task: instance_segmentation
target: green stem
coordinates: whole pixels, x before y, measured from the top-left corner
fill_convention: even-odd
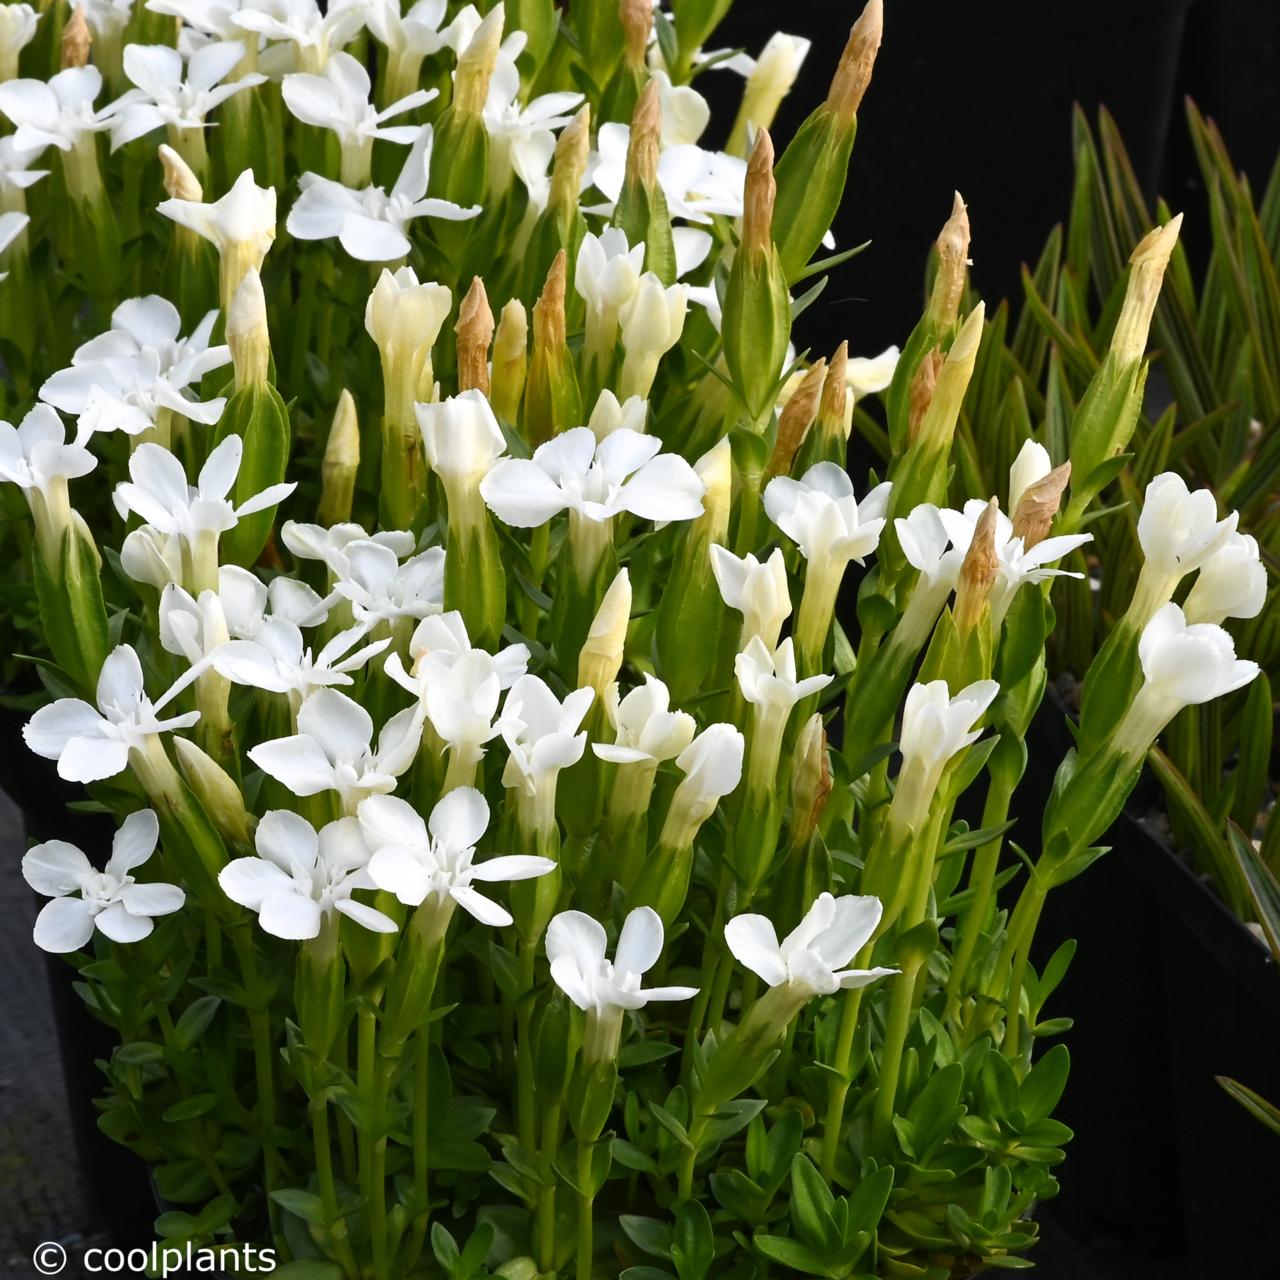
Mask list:
[[[374,1280],[389,1280],[389,1272],[385,1178],[386,1137],[371,1138],[367,1132],[361,1131],[359,1135],[359,1160],[363,1192],[368,1205]],[[375,1013],[371,1010],[361,1010],[359,1014],[357,1076],[357,1087],[366,1109],[366,1123],[382,1128],[383,1094],[382,1076],[377,1059],[377,1026]]]
[[[536,1116],[534,1092],[534,1066],[531,1024],[533,1009],[532,991],[534,984],[536,952],[535,947],[522,939],[518,946],[520,995],[516,1010],[517,1036],[516,1054],[517,1130],[522,1146],[529,1152],[536,1150]]]
[[[414,1105],[412,1119],[415,1218],[407,1257],[407,1269],[412,1270],[420,1255],[426,1240],[430,1213],[430,1203],[428,1122],[430,1097],[430,1069],[431,1023],[425,1023],[415,1033],[418,1041],[414,1072]],[[431,1012],[428,1003],[427,1016]]]
[[[856,988],[845,993],[832,1068],[840,1076],[831,1080],[828,1090],[828,1105],[823,1132],[821,1166],[823,1175],[829,1183],[832,1179],[840,1144],[845,1103],[852,1081],[851,1073],[852,1053],[864,988]],[[858,954],[853,963],[853,968],[864,969],[869,965],[874,944],[869,942]]]
[[[918,970],[917,965],[904,969],[896,978],[882,1052],[881,1067],[872,1120],[872,1144],[875,1151],[884,1152],[888,1148],[902,1059],[914,1004],[915,977]]]
[[[358,1280],[360,1270],[352,1249],[345,1220],[339,1213],[336,1186],[333,1169],[327,1102],[321,1097],[311,1102],[312,1132],[318,1183],[326,1221],[339,1262],[348,1280]]]
[[[1034,877],[1027,885],[1024,894],[1027,907],[1016,941],[1007,999],[1005,1005],[1006,1016],[1005,1055],[1011,1059],[1019,1056],[1021,1033],[1021,999],[1031,946],[1045,899],[1045,891]]]
[[[578,1199],[576,1280],[591,1280],[593,1244],[593,1195],[580,1190]],[[579,1188],[589,1187],[593,1180],[593,1160],[594,1142],[580,1141],[577,1154],[577,1177]]]
[[[554,1162],[559,1146],[562,1110],[560,1104],[552,1104],[543,1115],[542,1143],[539,1155],[539,1168],[543,1183],[539,1191],[536,1215],[536,1247],[539,1269],[544,1272],[554,1271],[555,1258],[556,1190]]]

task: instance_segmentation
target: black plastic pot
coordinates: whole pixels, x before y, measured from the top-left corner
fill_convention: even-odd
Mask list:
[[[870,250],[834,271],[822,302],[799,320],[797,345],[826,353],[847,335],[856,354],[871,354],[907,335],[921,312],[925,257],[951,207],[953,189],[960,189],[969,204],[973,228],[973,279],[985,298],[1020,297],[1019,265],[1037,255],[1049,229],[1068,213],[1071,192],[1070,133],[1073,101],[1091,109],[1104,103],[1116,116],[1147,194],[1157,190],[1174,105],[1185,18],[1191,0],[1079,0],[1071,5],[1000,0],[965,6],[945,0],[914,0],[909,4],[886,4],[885,38],[860,116],[848,194],[834,231],[841,248],[872,240]],[[798,84],[778,117],[773,138],[782,147],[824,91],[861,0],[816,0],[784,7],[771,0],[736,0],[714,43],[745,46],[754,55],[778,27],[815,42]],[[715,101],[713,119],[732,118],[741,84],[727,71],[703,75],[697,87]]]
[[[94,1062],[109,1057],[116,1042],[113,1031],[89,1015],[74,988],[75,970],[60,956],[48,956],[46,966],[73,1136],[83,1180],[98,1227],[123,1249],[149,1244],[154,1237],[155,1202],[145,1164],[98,1130],[94,1099],[101,1094],[105,1082]],[[33,755],[22,740],[20,729],[30,714],[0,707],[0,786],[21,812],[28,842],[58,838],[75,843],[99,866],[108,858],[114,825],[104,818],[67,809],[68,803],[84,799],[84,788],[61,781],[51,763]]]
[[[1073,1069],[1059,1117],[1076,1131],[1061,1173],[1063,1192],[1053,1209],[1082,1237],[1176,1258],[1185,1253],[1193,1280],[1269,1275],[1280,1252],[1280,1218],[1275,1211],[1280,1140],[1224,1094],[1214,1077],[1230,1075],[1269,1097],[1280,1097],[1280,973],[1262,942],[1234,916],[1178,856],[1127,813],[1103,840],[1113,851],[1050,896],[1038,936],[1039,963],[1067,936],[1081,942],[1069,975],[1052,1000],[1052,1013],[1076,1019],[1068,1037]],[[1071,743],[1060,710],[1048,703],[1031,731],[1031,760],[1054,765]],[[1023,794],[1024,839],[1038,826],[1039,799],[1049,779],[1040,777]],[[1159,798],[1139,795],[1135,810]]]

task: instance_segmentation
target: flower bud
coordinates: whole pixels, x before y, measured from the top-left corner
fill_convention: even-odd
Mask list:
[[[1009,475],[1008,508],[1011,512],[1016,512],[1022,496],[1030,487],[1046,477],[1052,469],[1051,457],[1042,444],[1028,438],[1023,444],[1010,468]]]
[[[792,782],[792,846],[800,849],[807,843],[817,828],[833,786],[825,732],[821,713],[816,712],[806,722],[797,739]]]
[[[632,601],[632,593],[628,570],[624,567],[618,573],[608,589],[592,622],[578,657],[578,688],[593,688],[597,695],[597,705],[602,706],[608,690],[616,679],[622,664]]]
[[[226,319],[226,339],[232,354],[237,392],[249,386],[261,386],[267,381],[271,350],[267,321],[265,297],[257,268],[251,267],[245,274],[235,292]]]
[[[466,47],[459,55],[454,76],[454,92],[452,106],[459,119],[480,118],[488,97],[490,83],[497,64],[503,34],[504,8],[500,3],[492,9],[476,29]]]
[[[970,226],[966,207],[960,193],[955,192],[953,210],[936,241],[937,267],[926,315],[936,327],[939,334],[950,334],[958,323],[959,309],[964,294],[970,237]]]
[[[360,454],[360,435],[356,406],[350,391],[344,388],[340,394],[325,449],[322,466],[322,488],[317,517],[323,525],[329,526],[350,521]]]
[[[633,397],[648,398],[662,357],[679,342],[687,312],[688,296],[686,287],[678,284],[665,287],[656,275],[647,272],[641,278],[635,294],[622,310],[620,317],[624,360],[618,379],[618,394],[624,400]]]
[[[1029,550],[1047,537],[1060,506],[1062,497],[1070,479],[1071,464],[1068,460],[1022,490],[1017,500],[1013,518],[1013,535],[1022,539],[1024,550]]]
[[[197,177],[179,153],[164,143],[158,147],[158,153],[163,169],[163,183],[164,189],[169,197],[200,203],[203,199],[203,190]],[[186,232],[193,237],[194,232]]]
[[[927,411],[932,401],[945,358],[940,348],[935,346],[922,358],[911,380],[908,398],[908,441],[913,442],[917,439]]]
[[[883,0],[870,0],[852,28],[831,84],[825,105],[841,119],[847,122],[853,121],[871,79],[873,67],[883,35]]]
[[[780,414],[775,442],[764,476],[766,482],[775,476],[790,474],[794,460],[818,414],[819,402],[822,397],[827,375],[826,362],[820,359],[804,374],[798,386],[787,401]]]
[[[729,437],[724,437],[694,464],[695,471],[704,484],[703,513],[691,526],[696,535],[710,543],[727,544],[732,504],[732,453]]]
[[[490,399],[495,412],[501,420],[513,425],[517,421],[525,387],[528,339],[528,319],[523,303],[518,299],[510,299],[502,310],[494,339]]]
[[[645,244],[645,266],[665,284],[673,284],[676,277],[676,263],[670,213],[657,175],[662,133],[662,115],[660,85],[651,78],[641,91],[631,119],[625,179],[614,214],[613,224],[624,232],[630,245]]]
[[[175,734],[173,740],[178,763],[187,784],[202,806],[220,835],[233,845],[248,849],[253,844],[253,832],[256,821],[246,808],[242,794],[230,775],[195,743]]]
[[[533,345],[524,397],[524,430],[529,443],[535,447],[580,421],[581,399],[574,363],[568,348],[565,306],[567,275],[567,254],[562,248],[554,259],[541,294],[533,309]]]
[[[980,621],[999,571],[1000,563],[995,544],[998,510],[998,502],[993,496],[977,521],[969,548],[962,563],[957,587],[954,614],[957,626],[962,634],[972,630]]]
[[[1169,261],[1177,242],[1183,215],[1178,214],[1162,227],[1155,228],[1140,242],[1129,259],[1131,266],[1124,302],[1112,336],[1111,349],[1121,366],[1141,360],[1145,352],[1152,318]]]
[[[62,69],[82,67],[89,62],[93,42],[83,3],[76,5],[71,17],[64,26],[61,39],[60,56],[60,65]]]
[[[572,121],[563,129],[556,143],[553,161],[548,208],[576,215],[590,150],[591,109],[589,104],[584,104]]]
[[[1228,618],[1256,618],[1266,602],[1268,584],[1266,568],[1261,561],[1258,543],[1253,536],[1233,533],[1226,542],[1204,562],[1183,605],[1188,622],[1221,624]]]
[[[768,41],[747,79],[742,102],[726,147],[728,154],[746,156],[749,129],[771,128],[778,109],[793,86],[810,48],[810,40],[776,31]]]
[[[630,69],[639,70],[645,67],[647,50],[654,23],[653,5],[650,0],[619,0],[619,15],[624,37],[624,58]]]
[[[477,275],[460,306],[458,321],[456,325],[458,384],[459,392],[477,388],[487,396],[490,389],[488,357],[490,343],[494,334],[494,320],[482,279]]]
[[[658,186],[658,164],[661,143],[662,117],[660,86],[656,80],[650,80],[641,93],[632,116],[626,161],[625,185],[639,188],[647,192]]]

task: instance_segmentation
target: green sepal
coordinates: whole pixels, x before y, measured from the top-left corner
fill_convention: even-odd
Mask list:
[[[773,219],[774,235],[785,280],[792,283],[800,277],[831,227],[843,197],[856,133],[856,120],[845,122],[824,102],[803,123],[775,167],[777,190]]]
[[[95,548],[84,532],[74,522],[64,530],[57,577],[52,573],[37,545],[32,550],[34,581],[44,635],[58,663],[81,691],[92,698],[100,670],[110,650],[109,629],[101,587],[100,569]]]
[[[284,482],[291,444],[291,432],[288,411],[281,395],[271,383],[263,382],[240,388],[231,395],[217,429],[214,445],[232,435],[239,435],[243,442],[243,454],[233,493],[237,506],[271,486]],[[235,528],[222,535],[220,545],[223,561],[249,568],[257,559],[268,541],[275,516],[275,508],[271,507],[241,518]]]

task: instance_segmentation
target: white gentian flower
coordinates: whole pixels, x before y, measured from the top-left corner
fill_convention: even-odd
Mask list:
[[[366,303],[365,329],[379,348],[384,386],[384,417],[402,429],[413,426],[413,405],[419,401],[434,401],[437,394],[430,354],[452,309],[452,290],[435,282],[420,282],[413,268],[406,266],[393,271],[384,268]]]
[[[1024,584],[1042,582],[1057,576],[1081,578],[1081,574],[1049,567],[1065,555],[1092,540],[1091,534],[1059,535],[1043,539],[1029,550],[1025,550],[1023,538],[1014,536],[1012,520],[1002,512],[996,511],[995,549],[999,560],[999,571],[989,597],[993,627],[1000,627],[1017,591]],[[946,528],[956,549],[963,553],[968,551],[978,522],[988,505],[979,498],[967,501],[962,512],[946,509],[939,510],[939,517]]]
[[[666,148],[697,143],[710,121],[711,111],[706,99],[695,89],[688,85],[675,85],[665,70],[660,67],[651,71],[652,78],[658,83],[661,109],[661,147]]]
[[[67,481],[89,474],[98,464],[95,456],[79,444],[67,442],[64,425],[55,411],[45,405],[35,405],[17,428],[0,420],[0,480],[11,482],[21,488],[32,514],[43,555],[50,566],[60,564],[63,536],[73,518]]]
[[[1239,514],[1233,511],[1219,521],[1216,496],[1207,487],[1191,492],[1182,477],[1170,471],[1155,477],[1147,486],[1137,528],[1138,536],[1146,560],[1135,592],[1131,613],[1142,626],[1169,600],[1182,577],[1202,567],[1235,534]]]
[[[494,654],[472,647],[462,614],[457,611],[425,617],[414,632],[409,648],[416,670],[426,664],[437,668],[454,666],[464,659],[483,657],[488,659],[499,678],[502,689],[507,689],[526,671],[530,655],[528,647],[523,644],[511,645]]]
[[[1233,533],[1226,542],[1204,562],[1182,607],[1188,622],[1220,624],[1228,618],[1254,618],[1261,612],[1267,596],[1267,572],[1261,561],[1257,540],[1252,536]]]
[[[285,76],[282,86],[284,101],[293,115],[304,123],[334,132],[339,138],[342,154],[341,182],[348,187],[369,181],[373,144],[376,139],[411,145],[420,133],[418,125],[388,125],[387,121],[423,106],[438,96],[438,91],[417,90],[398,99],[380,111],[370,102],[371,82],[365,67],[348,53],[333,53],[321,74],[305,72]]]
[[[373,720],[362,706],[332,688],[322,688],[306,698],[297,714],[297,734],[263,743],[248,751],[249,758],[269,776],[275,778],[296,795],[305,797],[331,790],[338,791],[345,814],[351,815],[364,797],[394,791],[399,776],[412,765],[421,741],[421,714],[416,705],[396,714],[387,721],[373,746]]]
[[[923,684],[914,684],[908,692],[903,709],[899,748],[903,756],[889,818],[900,826],[921,830],[947,764],[981,736],[981,730],[973,727],[986,712],[1001,690],[995,680],[978,680],[951,696],[946,681],[936,680]]]
[[[586,1065],[613,1060],[617,1053],[624,1011],[642,1009],[647,1003],[689,1000],[698,994],[698,988],[675,986],[642,988],[643,975],[659,961],[664,941],[663,921],[653,909],[644,905],[629,912],[620,931],[612,963],[607,957],[607,936],[603,925],[581,911],[564,911],[553,917],[547,928],[545,944],[553,981],[577,1007],[588,1014],[583,1051]]]
[[[355,818],[347,817],[327,824],[318,831],[301,816],[286,810],[272,810],[263,815],[256,829],[255,846],[259,856],[235,858],[218,873],[219,885],[230,900],[255,912],[264,931],[287,940],[306,940],[318,937],[324,918],[335,911],[374,932],[393,933],[398,928],[393,920],[380,911],[351,897],[354,891],[375,889],[367,870],[370,854]]]
[[[17,77],[19,57],[22,51],[34,37],[41,14],[26,3],[0,5],[0,82],[11,81]]]
[[[917,649],[927,640],[948,597],[957,586],[968,543],[961,547],[953,546],[940,510],[932,504],[919,504],[904,518],[895,519],[894,526],[903,555],[909,564],[920,572],[898,625],[893,629],[890,642]]]
[[[154,704],[146,695],[141,665],[135,651],[128,645],[120,645],[107,657],[99,676],[96,691],[97,708],[78,698],[62,698],[37,710],[22,732],[29,749],[46,759],[56,760],[59,776],[73,782],[93,782],[113,777],[131,764],[145,785],[155,778],[156,753],[163,757],[159,734],[191,727],[200,719],[196,711],[161,720],[159,712],[200,674],[199,666],[192,667]]]
[[[185,902],[184,890],[174,885],[154,882],[138,883],[131,872],[148,861],[155,849],[160,831],[156,814],[150,809],[129,814],[114,835],[111,858],[100,873],[78,847],[57,839],[33,846],[22,858],[22,875],[32,890],[52,898],[37,915],[33,935],[36,945],[51,953],[69,953],[87,946],[95,930],[118,944],[142,940],[153,932],[153,917],[177,912]]]
[[[713,572],[725,605],[743,615],[740,649],[745,648],[753,638],[759,638],[770,652],[777,646],[782,624],[792,612],[785,561],[781,549],[777,547],[763,564],[751,552],[741,559],[719,544],[713,542],[709,548]]]
[[[39,390],[42,399],[78,419],[78,438],[83,444],[95,433],[121,429],[132,436],[155,427],[162,410],[208,425],[218,422],[226,403],[225,396],[201,402],[184,394],[206,374],[230,364],[231,354],[227,345],[209,346],[218,313],[210,310],[188,338],[179,337],[181,321],[177,308],[162,296],[150,295],[125,301],[113,311],[111,329],[81,345],[72,356],[72,365],[48,378]]]
[[[251,0],[145,0],[145,8],[152,12],[180,19],[178,47],[181,52],[188,54],[212,40],[221,42],[240,41],[244,43],[252,61],[261,42],[261,37],[246,37],[245,29],[234,21],[235,15],[243,9],[256,7]]]
[[[736,154],[746,154],[748,135],[761,127],[770,129],[780,105],[791,90],[812,45],[808,39],[779,31],[774,33],[767,42],[758,59],[742,56],[734,60],[736,69],[746,76],[743,98],[730,138],[728,149]]]
[[[302,628],[319,625],[326,620],[331,602],[322,598],[304,582],[279,576],[264,584],[254,573],[239,566],[225,565],[219,568],[218,594],[221,599],[229,633],[234,639],[253,640],[268,621],[283,621]]]
[[[685,712],[669,710],[670,696],[666,684],[650,673],[645,673],[645,683],[621,697],[616,681],[606,691],[604,702],[605,711],[616,735],[614,744],[592,743],[592,751],[600,758],[615,764],[641,764],[652,767],[681,755],[690,744],[696,731],[696,721]]]
[[[612,517],[625,511],[644,519],[664,521],[695,519],[702,511],[703,483],[686,461],[675,454],[661,452],[660,440],[622,427],[599,442],[589,427],[577,427],[563,432],[537,449],[531,459],[502,459],[495,463],[479,486],[481,495],[493,514],[511,526],[530,528],[544,524],[559,512],[568,509],[579,577],[588,580],[611,534]]]
[[[54,147],[63,153],[63,171],[69,193],[79,202],[95,200],[102,195],[101,176],[98,168],[95,135],[110,126],[109,110],[96,111],[93,104],[102,89],[102,75],[95,66],[88,65],[63,69],[46,82],[33,79],[16,79],[0,84],[0,111],[14,123],[13,145],[25,151]]]
[[[876,897],[847,895],[836,897],[824,892],[813,903],[799,925],[779,943],[773,923],[764,915],[746,914],[733,917],[725,926],[725,942],[736,959],[773,988],[786,987],[799,1005],[813,997],[865,987],[880,978],[899,972],[893,968],[851,969],[845,968],[873,936],[882,916],[882,904]]]
[[[636,395],[621,403],[611,390],[603,388],[598,397],[587,424],[599,443],[619,429],[625,428],[644,435],[648,413],[648,402]]]
[[[210,452],[194,486],[189,486],[181,463],[172,453],[156,444],[141,444],[128,460],[131,480],[118,483],[113,498],[121,517],[132,511],[161,533],[178,537],[183,544],[185,585],[196,593],[206,588],[216,589],[218,582],[217,554],[219,535],[234,528],[242,517],[275,506],[297,488],[293,481],[270,486],[237,506],[228,498],[239,472],[243,451],[242,437],[230,434]]]
[[[328,527],[287,520],[281,529],[281,538],[291,553],[300,559],[320,561],[325,564],[332,575],[340,577],[346,573],[348,565],[346,549],[354,543],[372,542],[390,549],[398,559],[413,554],[417,541],[410,531],[382,531],[371,534],[358,524],[346,522]]]
[[[1149,746],[1174,716],[1185,707],[1208,702],[1249,684],[1260,672],[1257,663],[1237,659],[1232,637],[1220,627],[1209,623],[1189,624],[1181,609],[1172,602],[1161,607],[1144,628],[1137,648],[1145,681],[1115,733],[1114,746],[1136,762],[1144,756]]]
[[[450,525],[455,528],[474,523],[479,512],[474,511],[480,483],[506,450],[506,442],[488,399],[481,390],[470,389],[439,403],[417,403],[415,409],[429,466],[440,478],[446,490]]]
[[[121,564],[127,576],[135,582],[150,586],[161,592],[168,583],[182,583],[182,541],[175,536],[162,533],[146,524],[126,534],[120,549]]]
[[[133,0],[79,0],[85,11],[86,20],[95,42],[118,42],[132,16],[134,7]]]
[[[1052,461],[1047,449],[1036,441],[1028,439],[1024,443],[1010,468],[1008,512],[1015,513],[1022,496],[1030,487],[1046,477],[1052,471]]]
[[[170,583],[162,590],[158,617],[160,642],[165,651],[175,656],[184,657],[192,665],[207,658],[229,640],[227,621],[218,592],[206,588],[197,599],[179,585]]]
[[[626,233],[620,228],[606,227],[598,235],[588,232],[584,237],[577,256],[574,277],[574,288],[586,305],[584,347],[588,364],[600,365],[598,372],[602,377],[607,374],[613,360],[621,311],[636,295],[643,270],[645,247],[643,241],[633,247],[628,245]]]
[[[127,45],[123,57],[124,72],[135,88],[126,92],[108,109],[111,117],[112,151],[162,126],[171,129],[175,147],[184,132],[205,129],[207,114],[228,98],[265,81],[266,77],[256,72],[225,82],[245,56],[245,46],[240,42],[208,43],[190,56],[184,80],[183,58],[176,49],[158,45]]]
[[[579,730],[595,696],[592,688],[580,688],[568,694],[562,703],[540,677],[525,674],[513,683],[504,706],[502,735],[510,753],[503,774],[503,786],[517,790],[522,831],[527,835],[548,833],[554,826],[556,785],[561,770],[579,762],[585,749],[587,734]]]
[[[369,864],[369,874],[380,889],[393,893],[404,904],[418,907],[432,897],[437,910],[443,909],[445,924],[455,902],[481,923],[501,928],[513,923],[511,913],[476,890],[473,882],[490,883],[523,880],[542,876],[555,869],[555,863],[547,858],[522,855],[503,855],[475,863],[476,847],[488,828],[491,811],[483,795],[472,787],[460,787],[449,792],[434,806],[427,823],[409,803],[391,796],[373,796],[359,804],[358,818],[366,843],[374,852]]]
[[[345,566],[333,589],[349,602],[355,620],[370,630],[382,622],[393,623],[400,619],[419,619],[441,611],[443,602],[445,552],[440,547],[432,547],[401,563],[391,548],[377,541],[349,542],[343,552]]]
[[[295,714],[307,697],[320,688],[352,685],[351,672],[360,670],[391,643],[390,636],[355,648],[368,635],[364,625],[357,625],[335,634],[315,655],[297,625],[282,618],[265,618],[253,639],[229,640],[212,652],[213,667],[223,676],[234,683],[288,695]]]
[[[29,167],[45,152],[46,147],[42,145],[30,149],[18,146],[13,136],[0,138],[0,204],[15,199],[14,193],[21,193],[48,174],[49,170],[34,170]],[[21,212],[21,208],[10,211]]]
[[[220,253],[220,304],[226,314],[244,277],[251,268],[259,272],[276,233],[276,192],[274,187],[258,187],[252,170],[244,170],[227,193],[214,202],[169,198],[157,206],[160,213],[214,244]]]
[[[687,313],[688,293],[686,286],[678,284],[665,287],[656,275],[647,271],[641,278],[634,294],[622,307],[619,314],[624,357],[619,379],[619,395],[625,399],[632,396],[647,397],[651,389],[661,358],[679,342]]]
[[[661,834],[660,845],[676,849],[688,848],[702,825],[714,812],[721,799],[734,791],[740,783],[743,770],[745,743],[744,735],[731,724],[717,723],[709,726],[696,736],[676,759],[676,766],[685,774],[674,794]]]
[[[332,55],[352,41],[364,26],[368,0],[331,0],[323,7],[315,0],[253,0],[240,8],[231,18],[237,26],[275,41],[289,42],[293,47],[295,64],[299,70],[316,73],[324,69]]]
[[[449,46],[449,30],[441,31],[447,8],[447,0],[418,0],[402,16],[400,0],[371,0],[364,14],[367,26],[388,52],[387,77],[387,92],[392,99],[400,98],[417,86],[421,78],[421,67],[423,60]]]
[[[795,705],[830,684],[834,677],[824,674],[798,679],[792,638],[788,637],[772,652],[758,636],[753,638],[735,658],[735,672],[742,695],[754,708],[753,725],[753,741],[748,785],[755,792],[772,788],[775,782],[780,749],[790,715]]]
[[[357,191],[314,173],[304,173],[300,180],[301,194],[290,212],[287,223],[290,234],[301,240],[338,238],[346,252],[356,259],[374,262],[394,261],[407,256],[412,246],[407,233],[408,224],[420,216],[460,222],[478,216],[481,206],[463,207],[446,200],[426,197],[433,141],[431,125],[423,125],[390,195],[381,186],[369,186]]]

